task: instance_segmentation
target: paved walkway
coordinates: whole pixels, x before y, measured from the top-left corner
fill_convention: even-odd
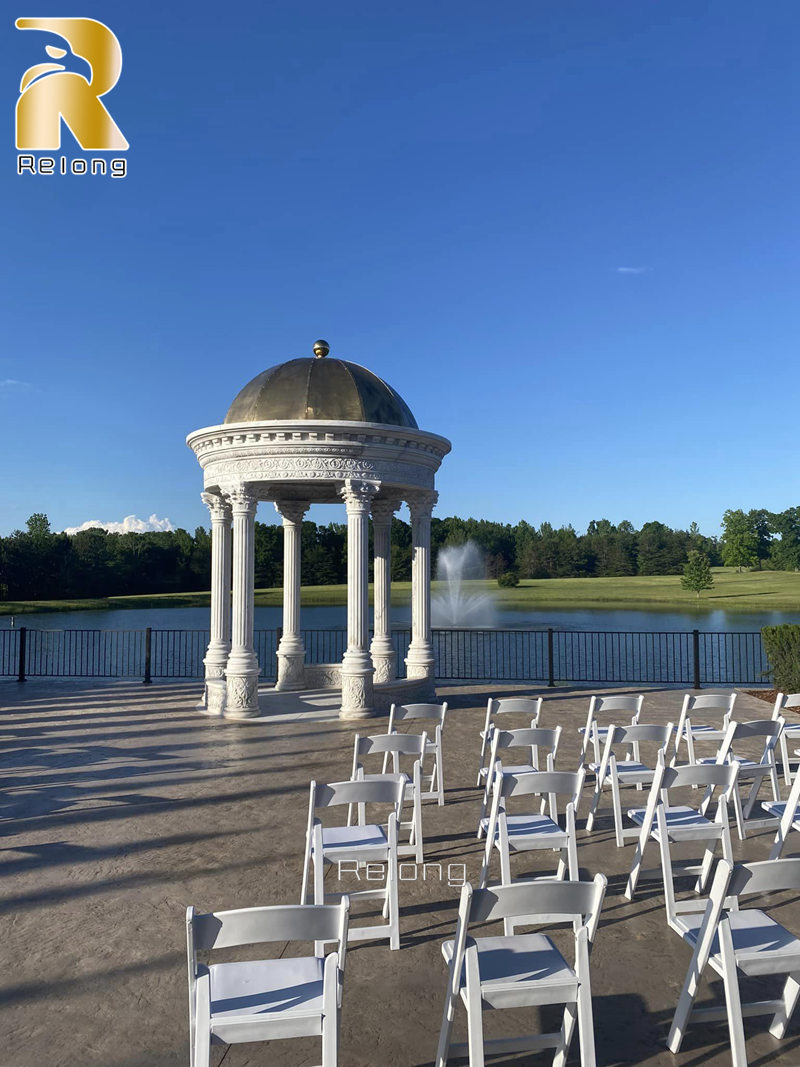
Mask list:
[[[0,729],[3,769],[2,818],[5,837],[0,857],[3,922],[0,986],[0,1063],[12,1067],[98,1064],[119,1067],[188,1064],[184,911],[189,902],[204,910],[298,901],[309,778],[336,780],[349,776],[353,728],[336,722],[226,723],[205,719],[189,710],[197,697],[196,684],[28,682],[0,682]],[[383,1064],[422,1067],[433,1062],[446,975],[438,944],[453,933],[459,888],[453,883],[478,874],[479,856],[474,837],[476,742],[487,696],[513,686],[444,688],[451,707],[445,735],[447,805],[424,808],[426,858],[443,864],[443,876],[401,884],[402,950],[392,953],[384,943],[353,943],[349,950],[340,1054],[343,1067]],[[665,924],[662,894],[646,889],[633,905],[620,896],[633,849],[616,850],[607,820],[591,837],[580,830],[579,857],[585,877],[603,869],[611,882],[592,961],[598,1063],[722,1067],[730,1062],[725,1028],[706,1026],[690,1032],[680,1057],[670,1056],[663,1043],[690,953]],[[318,1064],[319,1043],[309,1040],[215,1050],[213,1062],[230,1067]],[[543,724],[565,724],[564,767],[577,762],[577,726],[585,718],[587,691],[544,690]],[[796,1067],[800,1062],[800,1023],[781,1044],[767,1036],[764,1018],[748,1024],[750,1063]],[[682,694],[674,690],[649,690],[643,720],[676,719]],[[486,1017],[486,1035],[521,1032],[539,1019],[508,1012]],[[766,859],[771,834],[762,834],[736,846],[739,856]],[[770,708],[752,696],[741,694],[737,706],[741,718],[765,717]],[[800,904],[791,901],[780,913],[800,930]],[[524,1062],[550,1063],[545,1055]]]

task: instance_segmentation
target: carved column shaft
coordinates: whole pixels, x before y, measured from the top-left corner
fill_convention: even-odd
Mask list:
[[[229,503],[218,494],[202,493],[201,497],[209,510],[211,521],[211,594],[210,617],[210,640],[204,660],[206,680],[223,678],[231,646],[231,607],[230,603],[231,581],[231,509]],[[209,706],[207,685],[204,706]]]
[[[344,718],[364,718],[373,715],[373,666],[368,649],[369,631],[368,570],[368,523],[371,500],[378,488],[377,484],[347,480],[341,492],[346,504],[348,524],[348,645],[342,663],[342,704],[340,715]]]
[[[374,679],[376,683],[387,682],[395,678],[396,656],[391,638],[391,529],[392,517],[399,504],[395,499],[386,499],[372,502],[374,560],[374,634],[371,646],[371,654],[375,672]]]
[[[232,643],[226,672],[227,684],[226,714],[236,717],[251,717],[258,714],[258,681],[259,667],[254,648],[254,530],[257,500],[246,485],[229,490],[233,519],[233,586],[232,609]]]
[[[307,503],[290,501],[282,502],[275,502],[275,507],[283,520],[284,554],[283,604],[283,632],[277,653],[278,667],[277,689],[302,689],[303,683],[305,652],[300,632],[301,560],[302,521],[308,507]]]
[[[406,661],[409,678],[432,678],[434,662],[431,640],[430,615],[431,549],[431,522],[432,510],[438,495],[432,491],[413,495],[407,499],[411,515],[412,537],[412,637]]]

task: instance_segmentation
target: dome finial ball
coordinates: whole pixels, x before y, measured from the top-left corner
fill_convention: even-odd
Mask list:
[[[316,358],[323,358],[329,354],[330,347],[325,340],[320,339],[315,342],[313,346],[314,354]]]

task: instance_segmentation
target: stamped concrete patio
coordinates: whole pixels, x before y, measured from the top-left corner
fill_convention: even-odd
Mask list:
[[[309,781],[348,778],[354,728],[336,721],[225,722],[206,719],[186,710],[196,695],[196,684],[0,682],[4,842],[0,856],[0,889],[3,906],[0,1063],[13,1067],[98,1064],[125,1067],[189,1063],[184,915],[187,903],[208,910],[298,901]],[[465,686],[441,689],[451,708],[445,732],[446,806],[424,808],[426,859],[443,864],[443,876],[402,882],[400,889],[402,950],[392,953],[383,942],[352,944],[348,951],[340,1053],[342,1065],[394,1064],[413,1067],[431,1064],[436,1048],[445,978],[439,943],[453,933],[459,888],[447,881],[461,882],[461,863],[472,880],[479,871],[479,848],[475,839],[477,738],[488,693],[532,692],[546,696],[542,725],[565,725],[562,767],[578,764],[577,726],[585,720],[587,691]],[[663,1043],[689,959],[689,949],[666,927],[662,894],[646,885],[633,905],[621,898],[633,847],[617,850],[606,819],[592,836],[579,829],[579,857],[584,877],[604,870],[610,885],[592,960],[597,1063],[721,1067],[730,1063],[726,1028],[720,1025],[691,1028],[680,1056],[669,1055]],[[212,1062],[234,1067],[319,1063],[319,1042],[309,1040],[215,1050]],[[768,1037],[765,1018],[747,1024],[749,1063],[795,1067],[800,1061],[800,1029],[796,1022],[781,1044]],[[682,694],[674,690],[648,690],[642,721],[676,720]],[[486,1035],[524,1032],[532,1023],[512,1011],[485,1017]],[[772,834],[764,832],[734,846],[741,858],[766,859]],[[769,706],[743,692],[736,707],[740,719],[769,717]],[[800,929],[800,902],[789,899],[777,913],[795,930]],[[384,732],[385,719],[361,725],[362,732]],[[464,1033],[462,1013],[458,1014],[456,1036]],[[547,1054],[525,1062],[550,1063]]]

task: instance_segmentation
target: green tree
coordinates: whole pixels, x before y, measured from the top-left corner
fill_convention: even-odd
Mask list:
[[[754,530],[751,518],[740,509],[729,509],[723,515],[722,559],[725,566],[735,566],[741,572],[744,567],[753,566],[758,558],[758,538]]]
[[[685,590],[695,591],[698,599],[702,591],[713,587],[714,582],[708,557],[702,552],[698,550],[690,550],[688,554],[688,560],[684,566],[684,573],[680,583]]]

